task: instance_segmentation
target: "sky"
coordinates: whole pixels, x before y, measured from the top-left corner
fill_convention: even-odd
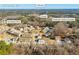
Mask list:
[[[0,4],[0,9],[79,9],[79,4]]]

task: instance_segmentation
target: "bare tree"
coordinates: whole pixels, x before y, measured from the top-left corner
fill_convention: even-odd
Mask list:
[[[63,36],[66,35],[67,31],[68,33],[68,27],[62,22],[57,23],[54,27],[55,29],[54,32],[55,30],[55,35]]]

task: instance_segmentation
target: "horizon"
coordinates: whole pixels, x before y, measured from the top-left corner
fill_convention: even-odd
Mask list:
[[[79,9],[79,4],[0,4],[0,9]]]

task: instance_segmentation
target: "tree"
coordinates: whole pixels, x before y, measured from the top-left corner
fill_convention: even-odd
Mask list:
[[[67,22],[69,25],[69,27],[72,27],[70,28],[75,27],[79,28],[79,19],[74,20],[76,21]]]
[[[0,55],[4,55],[11,54],[13,50],[12,49],[12,45],[10,44],[6,44],[6,42],[2,41],[0,41]]]
[[[28,17],[27,17],[23,16],[25,17],[21,17],[18,19],[22,21],[21,22],[25,24],[26,23],[28,22]]]
[[[68,32],[68,28],[64,23],[60,22],[58,23],[54,26],[55,30],[53,31],[55,31],[55,35],[60,35],[60,36],[64,35]]]

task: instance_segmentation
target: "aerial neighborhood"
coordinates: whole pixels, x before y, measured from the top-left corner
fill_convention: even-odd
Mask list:
[[[60,13],[61,12],[52,12],[48,11],[48,13],[39,11],[39,13],[36,12],[32,10],[30,12],[23,10],[18,11],[20,10],[13,10],[16,12],[14,12],[10,10],[11,11],[7,12],[9,11],[3,12],[0,11],[0,49],[1,47],[0,52],[0,54],[17,54],[32,55],[30,54],[35,55],[39,54],[44,55],[42,54],[51,55],[49,54],[53,55],[58,54],[56,55],[67,54],[79,54],[78,48],[79,50],[79,14],[72,14],[74,13],[68,14],[70,13],[65,14],[64,12]],[[69,22],[68,20],[69,18]]]

